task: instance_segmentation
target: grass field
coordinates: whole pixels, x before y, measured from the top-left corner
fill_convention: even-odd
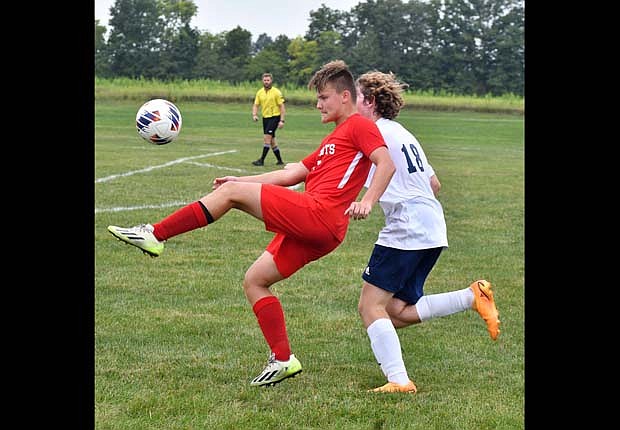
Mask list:
[[[356,310],[362,273],[384,219],[377,205],[368,220],[352,221],[346,241],[332,254],[312,263],[272,289],[284,306],[292,349],[304,366],[304,373],[271,388],[251,388],[248,383],[265,365],[269,352],[254,315],[243,294],[241,284],[245,271],[272,238],[259,221],[234,209],[213,225],[170,239],[161,258],[151,258],[113,238],[105,228],[110,224],[125,226],[156,221],[209,192],[214,176],[251,174],[278,168],[271,152],[264,167],[252,166],[262,147],[262,126],[251,121],[251,105],[177,102],[183,116],[183,128],[177,141],[165,146],[153,146],[137,137],[134,118],[141,101],[97,101],[95,107],[95,420],[97,430],[169,429],[427,429],[446,430],[523,429],[524,417],[524,116],[480,113],[404,111],[399,120],[419,138],[443,185],[440,197],[446,217],[450,247],[442,255],[426,284],[427,295],[466,287],[472,281],[483,277],[493,283],[503,326],[497,343],[490,340],[484,323],[473,310],[399,330],[406,366],[419,391],[414,395],[366,393],[366,389],[385,383]],[[334,126],[321,124],[317,110],[294,105],[288,112],[286,127],[277,133],[284,161],[297,161],[313,150]]]

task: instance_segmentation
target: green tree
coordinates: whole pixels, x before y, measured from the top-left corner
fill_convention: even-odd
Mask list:
[[[274,85],[278,86],[287,82],[288,76],[288,64],[275,50],[266,48],[254,56],[249,62],[246,68],[246,77],[248,81],[261,81],[263,73],[268,72],[273,74],[274,78]]]
[[[255,55],[263,50],[273,44],[273,39],[265,33],[261,33],[258,37],[255,43],[252,44],[251,55]]]
[[[351,33],[349,43],[355,42],[355,45],[350,47],[351,57],[351,67],[356,74],[361,73],[374,68],[385,71],[399,71],[403,65],[407,47],[406,41],[410,38],[407,33],[408,23],[406,16],[406,10],[401,0],[370,0],[359,4],[353,8],[352,12],[355,31]]]
[[[225,42],[223,33],[214,35],[209,32],[205,32],[199,36],[199,41],[197,53],[194,65],[192,71],[192,76],[195,78],[200,78],[204,79],[208,78],[215,79],[221,79],[221,73],[220,66],[222,63],[220,52],[222,52]]]
[[[410,89],[423,90],[432,90],[436,71],[433,66],[433,51],[436,41],[432,24],[437,21],[436,17],[437,13],[427,2],[411,1],[403,6],[403,12],[405,20],[405,26],[401,34],[403,46],[403,52],[402,63],[398,71],[399,79],[407,83]]]
[[[164,23],[160,16],[157,2],[150,0],[116,0],[115,4],[110,9],[110,23],[111,30],[108,42],[108,48],[110,71],[114,76],[123,76],[135,78],[143,76],[152,78],[152,73],[157,67],[159,59],[159,43],[164,27]]]
[[[276,37],[273,43],[270,47],[270,49],[277,53],[279,57],[286,61],[287,63],[290,62],[291,58],[288,52],[288,48],[292,40],[285,35],[280,35]]]
[[[310,16],[310,21],[308,30],[305,36],[305,40],[318,40],[321,34],[326,31],[332,31],[341,34],[345,33],[350,28],[346,20],[348,15],[347,12],[332,9],[323,4],[316,10],[311,10],[309,14]]]
[[[269,72],[274,75],[274,81],[279,85],[285,84],[290,80],[289,75],[289,69],[290,57],[288,53],[288,47],[290,44],[290,39],[284,35],[279,35],[274,42],[269,39],[262,39],[270,42],[264,44],[262,49],[250,59],[245,71],[247,80],[252,81],[260,78],[262,73]],[[262,35],[258,38],[257,42],[261,40]]]
[[[111,30],[107,46],[107,61],[110,66],[110,73],[115,76],[139,77],[169,79],[180,77],[190,77],[198,51],[199,34],[197,30],[190,27],[189,23],[198,9],[192,0],[116,0],[110,11],[110,22]]]
[[[237,25],[237,27],[225,33],[224,38],[224,44],[220,53],[220,58],[222,62],[221,67],[221,79],[230,81],[235,83],[243,81],[246,77],[245,68],[250,61],[251,41],[251,33]]]
[[[345,55],[345,50],[342,44],[341,37],[339,33],[335,31],[322,31],[317,38],[317,58],[315,62],[318,64],[324,64],[330,61],[343,58]]]
[[[303,86],[307,85],[314,72],[321,66],[318,61],[318,42],[313,40],[308,41],[298,36],[292,40],[288,47],[288,51],[290,58],[289,78],[292,84]]]
[[[512,0],[431,0],[431,6],[440,12],[436,24],[436,34],[437,47],[433,54],[436,67],[441,80],[434,86],[450,92],[484,95],[491,92],[498,93],[510,92],[515,89],[522,88],[524,59],[523,54],[523,2]],[[516,81],[516,85],[509,84]]]
[[[95,21],[95,75],[97,76],[106,77],[109,73],[109,66],[107,62],[107,47],[105,39],[105,34],[107,30],[105,26],[100,25],[98,18]]]
[[[190,27],[190,21],[197,11],[197,7],[193,1],[179,0],[160,0],[160,12],[163,18],[164,25],[160,49],[161,53],[158,68],[154,75],[162,79],[179,78],[187,79],[192,77],[192,71],[196,62],[199,42],[199,30]]]
[[[488,92],[497,95],[505,93],[524,94],[524,72],[525,66],[524,43],[524,7],[523,2],[518,2],[506,13],[498,12],[498,19],[494,21],[485,40],[486,54],[487,81],[486,83]]]

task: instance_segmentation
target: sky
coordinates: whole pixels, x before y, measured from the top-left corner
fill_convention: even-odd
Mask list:
[[[329,8],[348,12],[352,8],[365,0],[273,0],[269,1],[261,0],[193,0],[199,10],[190,23],[201,31],[208,31],[213,34],[231,30],[239,26],[252,34],[252,41],[256,40],[260,34],[265,33],[273,39],[283,33],[291,39],[299,36],[303,37],[308,29],[310,15],[310,11],[319,9],[323,3]],[[95,19],[99,19],[99,24],[108,27],[109,15],[109,9],[117,0],[95,0]]]

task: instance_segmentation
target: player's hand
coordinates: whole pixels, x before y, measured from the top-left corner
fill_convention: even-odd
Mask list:
[[[235,176],[227,176],[223,177],[215,178],[213,182],[213,190],[217,189],[220,186],[226,182],[232,181],[236,181],[239,179]]]
[[[361,202],[354,202],[345,210],[344,214],[349,216],[355,220],[364,219],[370,214],[372,207],[371,205],[365,204]]]
[[[257,115],[253,115],[253,121],[256,121],[254,122],[258,121],[258,116]]]

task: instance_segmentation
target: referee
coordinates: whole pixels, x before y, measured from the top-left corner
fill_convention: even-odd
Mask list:
[[[261,111],[263,123],[263,145],[262,154],[259,158],[251,163],[256,166],[263,166],[270,147],[277,159],[277,165],[283,165],[280,150],[276,142],[276,130],[283,127],[285,122],[285,112],[284,99],[280,90],[273,86],[273,78],[270,72],[262,75],[263,88],[259,89],[256,94],[252,109],[252,117],[254,121],[258,121],[258,107],[261,106]]]

